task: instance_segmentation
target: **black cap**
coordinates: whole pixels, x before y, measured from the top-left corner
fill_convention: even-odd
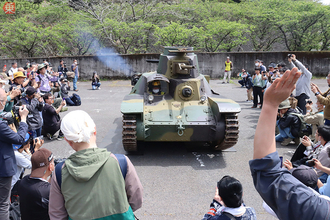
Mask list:
[[[32,87],[28,87],[26,90],[26,94],[28,95],[32,95],[36,93],[38,91],[36,89]]]

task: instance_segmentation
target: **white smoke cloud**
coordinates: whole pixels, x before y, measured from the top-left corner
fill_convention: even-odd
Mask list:
[[[123,73],[127,76],[131,76],[133,73],[132,68],[127,64],[126,60],[121,57],[121,56],[117,54],[115,50],[111,48],[104,48],[97,51],[96,54],[99,60],[106,66],[114,71],[117,71]]]

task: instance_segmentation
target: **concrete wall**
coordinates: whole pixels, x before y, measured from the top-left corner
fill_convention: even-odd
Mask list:
[[[102,78],[125,78],[130,76],[139,71],[140,73],[154,71],[157,69],[157,64],[151,63],[147,63],[145,59],[158,59],[160,54],[134,54],[132,55],[126,55],[92,56],[62,57],[52,57],[46,58],[53,66],[57,70],[60,60],[64,59],[68,67],[70,67],[74,59],[77,59],[79,65],[80,75],[82,78],[87,79],[91,77],[93,71],[97,71]],[[243,68],[252,73],[254,69],[254,60],[259,59],[263,60],[266,67],[272,62],[278,63],[282,61],[287,63],[287,55],[289,52],[240,52],[238,53],[199,53],[198,55],[199,65],[201,73],[209,75],[213,78],[218,78],[223,76],[225,66],[224,65],[227,56],[231,56],[230,57],[234,67],[233,72],[234,76]],[[321,76],[327,75],[330,71],[330,52],[290,52],[296,54],[298,60],[309,65],[309,68],[314,75]],[[14,59],[2,59],[0,62],[0,66],[7,65],[7,69],[8,71]],[[16,59],[19,67],[25,65],[27,58],[24,59]],[[41,63],[44,58],[28,58],[32,62]],[[113,66],[109,68],[107,65]]]

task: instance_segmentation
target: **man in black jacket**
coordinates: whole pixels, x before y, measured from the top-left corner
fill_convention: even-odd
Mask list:
[[[294,109],[291,108],[289,100],[287,99],[280,104],[278,110],[279,108],[279,120],[277,121],[277,125],[279,130],[279,134],[275,136],[276,142],[281,142],[281,145],[287,146],[292,140],[299,137],[299,132],[301,124],[301,122],[298,116],[291,113],[296,113]]]

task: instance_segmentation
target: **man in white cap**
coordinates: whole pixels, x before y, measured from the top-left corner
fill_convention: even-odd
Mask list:
[[[20,199],[20,208],[22,220],[27,219],[39,219],[45,220],[49,219],[48,210],[49,196],[50,188],[50,184],[48,181],[49,176],[51,175],[55,167],[54,160],[52,152],[47,149],[43,148],[36,151],[31,157],[32,169],[31,175],[25,176],[20,182],[18,187],[18,191]]]
[[[232,61],[230,61],[230,57],[227,57],[226,61],[225,62],[225,69],[223,81],[222,83],[226,83],[226,79],[228,75],[228,79],[227,83],[231,82],[230,81],[231,73],[231,71],[233,67]]]
[[[49,205],[49,211],[50,219],[54,220],[75,219],[124,219],[135,220],[133,212],[142,206],[142,197],[143,189],[134,167],[130,160],[125,156],[123,156],[127,166],[121,166],[118,157],[109,152],[105,149],[97,148],[96,141],[96,128],[94,123],[90,116],[85,112],[81,110],[69,112],[63,119],[61,125],[61,129],[67,142],[76,152],[67,158],[63,166],[59,163],[52,178]]]

